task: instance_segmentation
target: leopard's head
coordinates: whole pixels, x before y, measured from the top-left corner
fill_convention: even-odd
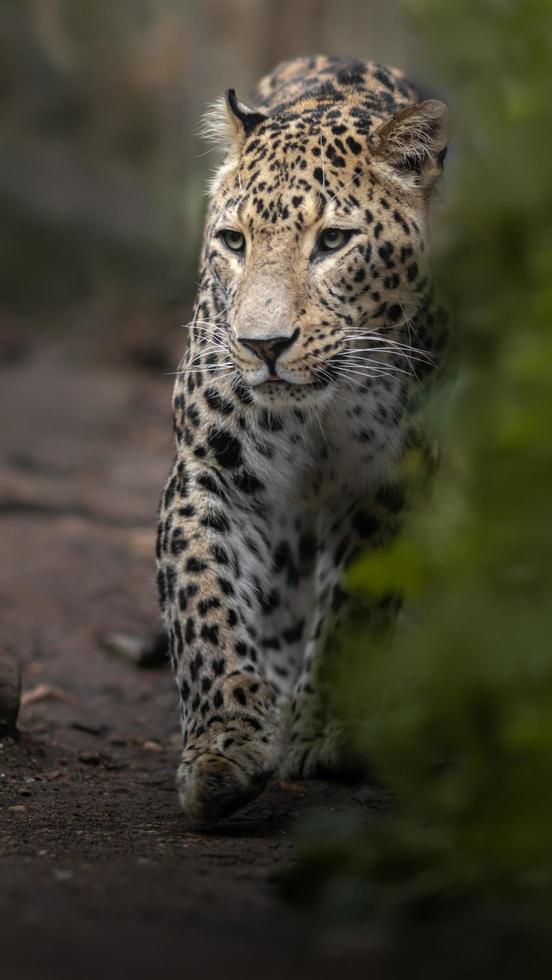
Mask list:
[[[204,252],[204,268],[217,298],[218,319],[212,327],[217,344],[226,349],[242,383],[250,388],[255,401],[267,405],[308,402],[327,398],[336,387],[361,385],[401,357],[401,332],[414,316],[427,290],[427,225],[429,201],[444,158],[446,143],[446,107],[439,101],[427,101],[404,108],[386,120],[375,122],[356,93],[342,102],[311,96],[266,116],[243,105],[230,89],[220,110],[227,140],[227,156],[214,181]]]

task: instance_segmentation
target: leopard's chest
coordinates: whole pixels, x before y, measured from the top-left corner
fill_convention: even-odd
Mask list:
[[[403,451],[409,419],[406,407],[406,397],[400,383],[356,392],[344,392],[332,402],[317,428],[313,428],[313,440],[317,447],[314,467],[310,474],[310,485],[316,492],[317,500],[342,500],[361,496],[393,478]]]
[[[332,399],[322,412],[313,412],[300,425],[293,415],[287,421],[284,414],[278,432],[260,432],[255,424],[251,426],[252,437],[247,442],[248,463],[264,480],[279,508],[298,501],[307,509],[312,511],[362,496],[384,483],[392,480],[403,451],[408,422],[405,393],[400,384],[386,385],[365,390],[344,392]],[[271,452],[265,451],[268,443]]]

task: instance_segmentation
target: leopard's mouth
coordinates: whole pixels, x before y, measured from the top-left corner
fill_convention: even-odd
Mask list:
[[[259,390],[274,387],[284,387],[302,389],[318,389],[326,387],[334,380],[327,370],[323,378],[319,378],[312,376],[307,379],[295,377],[280,373],[277,366],[276,371],[272,371],[260,377],[258,374],[251,376],[251,372],[240,371],[242,383],[251,389]]]
[[[319,405],[321,400],[327,398],[335,380],[331,371],[325,366],[324,371],[318,374],[315,370],[295,370],[285,364],[264,365],[254,368],[236,363],[239,372],[241,383],[249,392],[254,402],[264,407],[287,407],[299,408],[310,404]]]
[[[326,400],[332,388],[332,380],[294,382],[278,377],[274,379],[267,377],[263,382],[252,385],[246,385],[251,394],[253,401],[257,404],[264,407],[294,408],[298,409],[312,405],[320,404],[321,399]]]

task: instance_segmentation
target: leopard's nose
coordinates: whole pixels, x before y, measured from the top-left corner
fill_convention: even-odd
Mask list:
[[[283,352],[293,344],[299,333],[299,328],[298,327],[290,337],[278,337],[266,339],[247,338],[240,338],[240,343],[255,353],[259,358],[265,362],[271,371],[275,369],[276,362]]]

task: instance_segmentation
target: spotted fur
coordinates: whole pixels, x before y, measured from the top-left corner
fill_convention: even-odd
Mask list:
[[[438,367],[446,336],[445,316],[435,302],[427,255],[428,209],[445,151],[445,109],[441,102],[421,102],[398,70],[371,63],[341,61],[320,56],[284,63],[261,81],[248,107],[231,90],[210,115],[209,128],[223,144],[225,158],[213,181],[205,232],[198,296],[174,390],[175,463],[162,496],[157,548],[159,592],[182,709],[183,753],[178,775],[179,798],[186,813],[197,821],[212,821],[254,798],[274,770],[296,779],[324,771],[340,772],[348,765],[347,740],[325,710],[323,663],[336,644],[330,634],[343,599],[342,569],[364,549],[380,548],[399,527],[405,503],[399,475],[401,461],[412,442],[414,408]]]

